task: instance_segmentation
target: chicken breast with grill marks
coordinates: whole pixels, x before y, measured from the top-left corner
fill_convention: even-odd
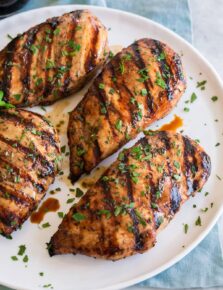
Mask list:
[[[86,82],[105,62],[107,53],[107,32],[105,28],[99,20],[87,10],[77,10],[58,17],[52,18],[30,29],[26,32],[14,38],[0,53],[0,88],[4,93],[4,100],[18,107],[51,104],[57,100],[73,93],[80,89]]]
[[[10,234],[22,225],[44,196],[49,186],[54,180],[56,174],[60,163],[60,145],[58,137],[54,129],[46,119],[37,114],[23,110],[9,109],[11,110],[0,110],[0,233],[6,236]]]
[[[185,77],[179,55],[165,44],[157,40],[151,39],[141,39],[124,49],[113,58],[110,62],[106,64],[102,72],[94,81],[84,98],[73,111],[70,116],[68,131],[69,144],[71,155],[70,163],[71,173],[71,178],[75,181],[84,173],[88,173],[101,161],[118,150],[123,145],[155,121],[164,117],[177,103],[186,88],[186,84]]]
[[[78,253],[94,257],[112,260],[116,260],[130,256],[137,253],[143,253],[155,245],[157,233],[170,221],[179,210],[182,204],[202,188],[210,175],[211,167],[210,159],[201,146],[191,139],[180,134],[164,131],[148,131],[146,136],[138,141],[134,146],[121,152],[118,158],[94,185],[87,192],[80,202],[72,207],[64,219],[49,243],[49,252],[50,256],[61,254]]]

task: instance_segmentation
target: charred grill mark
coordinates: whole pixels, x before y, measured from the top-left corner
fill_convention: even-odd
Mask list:
[[[101,228],[102,232],[101,239],[102,237],[102,244],[107,239],[109,242],[109,249],[107,254],[109,255],[113,255],[118,249],[116,247],[112,238],[115,234],[115,228],[114,223],[115,221],[113,217],[110,217],[109,221],[113,224],[110,225],[110,237],[105,237],[105,234],[103,226],[103,224]],[[105,196],[105,199],[106,207],[108,207],[110,212],[113,213],[114,211],[114,202],[110,189],[109,182],[107,181],[102,180],[102,177],[99,182],[99,183],[101,186]],[[112,232],[111,230],[113,227],[114,231]]]
[[[88,54],[85,61],[85,70],[87,73],[93,70],[95,66],[95,61],[97,54],[97,45],[99,33],[99,27],[98,29],[97,25],[93,25],[92,30],[93,35],[91,43],[91,46],[88,52]],[[92,21],[94,21],[93,18]]]
[[[25,154],[27,159],[31,160],[33,163],[33,165],[40,163],[43,169],[41,173],[40,172],[40,177],[45,177],[54,175],[55,171],[54,164],[45,159],[41,154],[34,151],[27,147],[23,146],[16,141],[14,140],[10,140],[5,138],[4,136],[0,135],[0,141],[8,145],[13,148],[15,148]]]
[[[211,171],[211,162],[210,158],[205,152],[201,152],[200,154],[201,160],[201,166],[204,171],[203,175],[203,179],[204,177],[206,181],[209,176]]]
[[[37,31],[38,33],[39,27],[38,25],[36,28],[31,29],[28,33],[27,39],[25,45],[24,43],[24,47],[23,64],[22,70],[21,80],[23,84],[23,97],[24,95],[23,102],[26,104],[30,103],[29,102],[28,98],[29,98],[30,91],[30,87],[31,69],[32,57],[33,55],[30,49],[32,45],[35,42]]]
[[[195,187],[196,189],[196,182],[194,183],[191,177],[195,176],[195,174],[197,171],[197,160],[195,154],[195,149],[193,145],[190,140],[186,137],[182,136],[183,140],[184,148],[184,162],[185,174],[187,182],[188,195],[190,195],[192,194],[194,190],[194,185]],[[192,163],[190,162],[188,158],[189,156],[193,159]]]
[[[183,136],[182,136],[184,152],[184,159],[183,157],[184,163],[184,174],[186,178],[187,188],[188,193],[186,193],[190,196],[193,191],[192,182],[190,176],[190,172],[191,168],[190,167],[190,163],[188,159],[188,155],[186,147],[186,138]]]
[[[137,116],[137,112],[135,112],[136,108],[137,107],[133,104],[132,104],[130,100],[129,101],[126,105],[128,106],[131,118],[131,123],[133,127],[136,127],[138,119]],[[126,91],[131,98],[134,98],[134,96],[127,86],[124,83],[123,86]]]
[[[4,92],[4,100],[7,102],[10,94],[11,82],[12,72],[11,74],[13,60],[14,58],[14,54],[16,50],[16,46],[18,39],[18,37],[16,37],[9,43],[6,49],[6,53],[5,60],[3,67],[3,79],[1,87],[1,90],[5,91]]]
[[[133,127],[136,127],[137,123],[137,113],[134,112],[136,108],[136,106],[135,105],[131,103],[131,98],[133,98],[135,97],[126,84],[124,78],[121,79],[122,83],[121,81],[120,85],[118,81],[120,77],[116,75],[116,73],[122,60],[121,59],[119,54],[117,54],[113,60],[113,65],[111,62],[110,65],[110,69],[113,80],[115,78],[116,80],[113,85],[116,91],[119,95],[121,99],[121,102],[125,104],[129,109],[130,119],[131,117],[131,123]],[[124,88],[125,92],[123,94],[123,90]],[[127,98],[125,99],[124,97],[123,99],[123,95]]]
[[[101,152],[100,147],[98,143],[97,138],[94,142],[94,154],[96,162],[97,165],[101,159]]]
[[[137,42],[134,42],[131,47],[133,51],[134,55],[133,59],[137,67],[141,70],[146,68],[146,66],[140,53],[140,48]],[[153,85],[150,79],[150,77],[148,80],[144,81],[144,84],[147,91],[147,105],[150,112],[152,114],[154,113],[154,109],[153,107],[154,105],[153,100],[153,96],[151,95],[149,86],[154,87],[153,86]],[[148,84],[149,82],[149,85]]]
[[[161,141],[162,141],[165,147],[166,152],[167,151],[171,149],[170,142],[170,138],[169,140],[168,133],[165,131],[160,131],[159,134],[160,138],[161,136]]]
[[[51,19],[50,22],[48,22],[51,28],[50,31],[49,36],[51,40],[51,42],[46,46],[48,47],[47,60],[50,59],[53,42],[54,42],[53,39],[54,33],[53,35],[53,30],[56,29],[56,28],[59,23],[59,18],[57,17],[55,17]],[[50,94],[52,91],[53,85],[51,81],[49,79],[49,69],[46,69],[45,67],[45,87],[43,93],[43,98],[47,98]]]
[[[5,165],[9,166],[10,170],[14,170],[13,171],[8,173],[11,174],[9,173],[17,174],[14,176],[18,176],[22,178],[26,181],[30,182],[36,188],[39,193],[44,192],[45,189],[43,185],[39,183],[36,183],[28,172],[26,173],[22,173],[18,167],[14,166],[14,164],[0,155],[0,159]]]
[[[181,200],[181,195],[179,191],[179,189],[176,183],[174,183],[171,189],[171,214],[173,215],[179,210],[181,202],[182,198]]]
[[[27,195],[24,194],[24,193],[14,189],[13,190],[8,188],[7,188],[4,183],[0,184],[0,197],[7,199],[11,199],[12,200],[17,204],[22,204],[26,206],[28,205],[28,206],[35,203],[35,200],[31,197]]]
[[[75,38],[76,28],[79,22],[82,12],[83,11],[77,10],[79,11],[74,11],[72,14],[72,18],[74,25],[73,29],[71,31],[70,35],[70,39],[74,40],[73,39]],[[65,74],[64,78],[63,93],[64,94],[68,93],[67,92],[67,89],[69,85],[71,77],[70,75],[71,73],[71,69],[69,69]],[[71,56],[67,56],[66,63],[67,68],[70,64],[71,63],[72,65],[72,58]],[[71,67],[72,69],[72,66]]]
[[[10,209],[6,208],[4,208],[1,204],[0,207],[0,222],[7,227],[14,228],[18,227],[18,224],[19,226],[21,222],[21,218],[14,212],[8,210]]]
[[[185,83],[186,83],[184,76],[184,73],[183,72],[181,60],[179,55],[175,53],[173,63],[175,64],[177,77],[182,81]]]
[[[33,128],[35,130],[40,138],[49,142],[50,144],[56,148],[59,153],[60,149],[55,139],[54,138],[53,134],[52,134],[49,132],[42,130],[38,130],[38,128],[31,120],[31,119],[23,117],[21,114],[10,113],[10,112],[6,110],[2,110],[0,113],[0,118],[7,120],[11,120],[11,121],[19,124],[24,125],[24,127],[32,132]]]
[[[165,81],[166,85],[167,96],[168,100],[171,100],[172,98],[172,91],[170,87],[170,79],[171,69],[167,61],[165,56],[163,60],[162,56],[161,59],[158,61],[161,75]],[[162,44],[158,41],[153,39],[154,47],[151,48],[151,51],[155,56],[157,60],[162,54],[164,54],[164,50]],[[147,43],[147,40],[145,40],[145,43]],[[175,87],[175,84],[174,85]]]
[[[88,126],[86,122],[85,115],[83,111],[83,107],[79,110],[78,110],[80,117],[81,122],[82,122],[83,127],[83,131],[84,133],[86,129],[87,132],[87,128],[86,127]],[[83,169],[85,166],[85,161],[84,154],[80,156],[77,157],[81,160],[81,164],[83,164]],[[71,176],[72,183],[73,182],[77,180],[79,176]],[[79,147],[83,149],[83,145],[81,144]],[[70,157],[70,161],[72,162],[72,160]],[[78,146],[77,147],[78,149]],[[82,171],[81,172],[82,174]]]
[[[111,131],[113,135],[113,136],[117,136],[117,132],[114,129],[114,124],[111,122],[109,114],[108,106],[110,107],[111,111],[115,112],[120,118],[120,114],[119,113],[111,103],[109,105],[106,100],[107,99],[106,94],[104,90],[99,89],[99,83],[102,81],[99,75],[95,80],[95,84],[94,88],[95,92],[95,96],[97,96],[99,101],[106,109],[106,113],[104,115],[109,124]],[[100,103],[99,106],[100,108]]]
[[[175,181],[171,178],[173,173],[173,170],[171,164],[168,159],[167,163],[167,167],[168,171],[167,176],[171,177],[170,178],[171,185],[170,200],[170,215],[174,215],[178,210],[180,206],[181,200],[181,194],[180,194],[178,186]],[[165,147],[166,152],[167,151],[171,150],[170,138],[169,137],[167,132],[163,131],[162,131],[160,132],[159,132],[162,141]]]
[[[150,185],[150,191],[151,193],[150,198],[152,203],[156,203],[156,188],[154,183],[152,179],[152,178],[149,179]],[[149,145],[147,138],[142,138],[140,141],[141,144],[144,149],[147,145]],[[150,164],[150,161],[146,161],[147,167],[148,167],[148,171],[152,171]],[[153,210],[156,211],[156,209]]]
[[[135,240],[135,245],[134,249],[137,251],[139,251],[143,248],[144,244],[143,238],[140,234],[139,229],[138,227],[139,223],[137,216],[134,209],[130,209],[129,214],[132,220],[133,226],[133,232]],[[134,202],[133,191],[130,174],[128,170],[127,170],[126,174],[125,172],[126,180],[127,194],[130,202]],[[128,158],[126,154],[124,158],[124,162],[128,167]]]
[[[37,118],[38,116],[38,118],[40,122],[44,122],[45,124],[53,129],[54,133],[56,132],[51,122],[46,118],[38,113],[34,112],[32,112],[32,115],[35,115]],[[28,111],[21,109],[19,109],[20,112],[25,112],[25,113]],[[0,112],[0,116],[1,118],[1,114]]]

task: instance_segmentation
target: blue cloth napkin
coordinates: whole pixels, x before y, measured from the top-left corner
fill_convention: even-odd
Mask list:
[[[204,287],[223,286],[223,261],[218,232],[217,224],[209,235],[189,254],[183,259],[175,265],[158,275],[152,278],[139,283],[137,286],[141,288],[157,287],[160,288],[185,288]],[[70,0],[30,0],[19,12],[50,5],[79,4],[85,4],[102,6],[114,8],[131,12],[138,14],[156,21],[164,25],[177,33],[190,42],[192,41],[191,23],[188,2],[187,0],[120,0],[78,0],[74,1]],[[9,288],[1,287],[0,285],[0,290],[6,290]]]
[[[176,32],[190,42],[192,39],[191,26],[190,13],[188,4],[188,0],[122,0],[60,0],[30,0],[19,12],[28,10],[40,7],[53,5],[76,4],[84,4],[101,6],[113,8],[131,12],[151,19],[156,21],[164,25],[172,30]]]
[[[214,287],[223,286],[223,263],[221,247],[219,239],[218,225],[215,226],[206,238],[189,254],[179,262],[165,271],[161,273],[150,279],[144,281],[138,284],[137,286],[143,289],[148,289],[149,287],[160,288],[175,288],[179,289],[186,288],[197,288]]]

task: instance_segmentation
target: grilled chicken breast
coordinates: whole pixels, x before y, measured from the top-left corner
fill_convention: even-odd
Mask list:
[[[26,32],[13,39],[0,53],[0,90],[4,91],[4,100],[18,107],[50,104],[61,98],[79,90],[93,74],[96,70],[102,66],[106,59],[107,43],[107,31],[100,21],[87,10],[78,10],[65,14],[60,17],[54,17],[30,29]]]
[[[173,50],[163,43],[157,40],[149,39],[141,39],[124,49],[113,58],[110,62],[106,64],[101,74],[97,77],[84,98],[73,111],[70,116],[68,134],[71,157],[70,165],[71,171],[71,177],[73,181],[77,180],[82,173],[88,173],[101,161],[113,153],[153,122],[165,116],[174,107],[185,90],[186,84],[185,78],[180,58]]]
[[[11,110],[0,110],[0,233],[6,236],[10,234],[19,227],[27,219],[43,197],[50,184],[52,183],[57,172],[60,161],[60,148],[58,136],[53,128],[46,119],[37,114],[23,110],[9,109]]]
[[[211,168],[210,158],[196,142],[180,134],[163,131],[148,131],[146,136],[138,141],[134,146],[121,152],[118,158],[96,183],[93,187],[90,188],[78,204],[74,205],[64,219],[49,244],[49,255],[54,255],[71,253],[75,254],[79,253],[98,258],[117,260],[138,253],[142,253],[155,245],[157,232],[172,219],[186,200],[197,191],[201,189],[209,176]]]

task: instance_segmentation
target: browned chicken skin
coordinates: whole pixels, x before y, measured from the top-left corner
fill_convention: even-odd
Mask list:
[[[79,10],[64,14],[62,17],[54,17],[30,29],[26,32],[12,40],[0,53],[0,90],[4,91],[4,100],[14,105],[19,107],[50,104],[59,99],[79,90],[86,82],[104,63],[106,59],[107,43],[107,31],[100,21],[87,10]]]
[[[138,253],[142,253],[155,245],[157,232],[169,222],[188,198],[203,187],[209,176],[211,168],[210,158],[196,142],[187,137],[165,131],[148,131],[146,136],[138,141],[133,147],[122,151],[118,158],[96,183],[93,187],[90,188],[78,204],[74,205],[64,219],[49,243],[49,252],[51,256],[60,254],[77,253],[99,258],[117,260]]]
[[[73,111],[70,116],[68,134],[71,157],[70,167],[71,169],[71,178],[75,181],[84,173],[88,173],[101,161],[113,153],[153,122],[165,116],[174,107],[185,90],[186,86],[185,78],[180,58],[173,50],[163,43],[157,40],[149,39],[141,39],[124,49],[113,58],[104,68],[101,74],[97,77],[84,98]]]
[[[49,186],[53,181],[58,170],[58,166],[60,162],[60,146],[58,137],[55,131],[48,121],[41,116],[37,114],[23,110],[9,109],[11,110],[0,110],[0,233],[6,236],[10,234],[24,223],[23,222],[27,219],[43,197]]]

